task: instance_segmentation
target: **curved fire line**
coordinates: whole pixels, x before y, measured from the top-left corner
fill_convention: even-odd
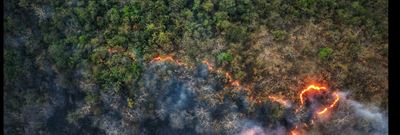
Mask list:
[[[201,62],[206,65],[209,71],[221,74],[224,74],[228,81],[230,85],[243,90],[249,93],[248,96],[250,96],[246,99],[250,99],[251,102],[256,103],[261,103],[261,100],[269,99],[270,100],[278,103],[286,107],[288,107],[289,103],[285,100],[272,95],[268,96],[268,98],[262,98],[260,101],[259,97],[255,97],[255,96],[251,94],[253,93],[251,88],[248,87],[250,86],[243,87],[238,80],[234,80],[230,73],[220,68],[215,68],[207,61],[205,60]],[[327,91],[326,87],[319,86],[312,84],[307,87],[307,88],[302,90],[299,96],[300,97],[300,101],[301,103],[300,108],[302,108],[304,104],[304,95],[305,95],[310,92],[315,92],[319,93],[323,91]],[[186,64],[174,59],[172,56],[167,55],[165,56],[158,56],[154,58],[150,61],[150,63],[157,62],[161,62],[168,61],[176,63],[178,65],[188,65]],[[335,95],[335,100],[328,106],[320,110],[322,111],[317,111],[317,114],[320,115],[324,114],[337,105],[339,100],[340,99],[338,94],[337,93],[333,93],[334,97]],[[293,130],[289,131],[289,134],[293,135],[297,135],[300,133],[298,132],[297,131],[298,127],[296,126]]]

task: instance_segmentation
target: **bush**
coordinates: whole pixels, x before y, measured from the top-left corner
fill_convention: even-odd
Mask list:
[[[313,0],[300,0],[299,2],[300,6],[305,7],[307,7],[315,3],[317,1]]]
[[[79,38],[79,42],[80,44],[84,44],[87,40],[87,36],[85,35],[81,35]]]
[[[220,53],[217,57],[218,60],[224,62],[222,61],[230,62],[234,59],[233,58],[232,54],[227,52],[222,52],[224,53]]]
[[[134,100],[131,98],[127,98],[128,105],[128,109],[129,107],[130,109],[134,107]]]
[[[325,59],[329,58],[332,54],[333,53],[333,49],[332,49],[328,47],[323,47],[325,48],[321,48],[319,52],[319,56],[321,59]]]
[[[231,23],[229,21],[225,20],[222,21],[218,22],[217,23],[217,28],[219,28],[221,30],[226,30],[229,26],[230,28]]]
[[[142,71],[142,67],[138,64],[132,64],[132,71],[134,75],[135,78],[139,77],[139,76]]]
[[[242,71],[238,71],[240,72],[235,73],[235,78],[242,79],[246,76],[246,72]]]
[[[119,17],[120,18],[118,10],[115,8],[110,8],[112,9],[108,10],[106,14],[108,21],[112,23],[113,24],[118,24],[120,21]]]
[[[13,79],[19,76],[23,75],[27,73],[25,67],[27,66],[23,64],[24,60],[23,58],[24,58],[18,51],[10,50],[5,50],[4,53],[4,71],[4,76],[8,79]]]
[[[229,31],[227,33],[227,38],[229,41],[237,43],[238,42],[246,40],[247,36],[247,32],[246,28],[239,26],[233,26],[227,29],[229,29]],[[227,26],[230,24],[226,22],[228,24],[221,24],[223,25],[227,25]],[[224,27],[226,26],[222,26],[220,27]]]
[[[85,96],[85,100],[87,104],[92,104],[96,103],[99,97],[96,95],[91,93],[87,93],[89,94]]]
[[[62,43],[57,43],[50,45],[48,50],[49,54],[49,55],[53,60],[57,69],[61,71],[67,69],[68,67],[67,58],[69,57],[67,51],[68,51],[66,45]]]
[[[73,112],[69,113],[66,119],[67,119],[68,123],[74,124],[78,124],[78,120],[84,117],[84,115],[78,111]]]
[[[287,34],[285,31],[281,30],[276,30],[271,32],[275,40],[284,40]]]
[[[367,8],[366,10],[357,0],[355,3],[354,1],[351,5],[351,6],[357,13],[361,15],[366,13],[367,12]]]
[[[208,12],[211,12],[212,11],[214,6],[212,2],[209,0],[210,1],[206,1],[203,5],[204,10]]]

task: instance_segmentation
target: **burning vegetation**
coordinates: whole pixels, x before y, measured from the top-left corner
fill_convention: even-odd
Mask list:
[[[324,86],[320,86],[315,84],[310,84],[304,89],[299,92],[300,106],[296,109],[296,113],[301,109],[310,109],[316,112],[311,112],[312,114],[321,115],[327,115],[334,107],[338,105],[340,97],[336,92],[331,92],[328,87]],[[233,87],[232,90],[243,90],[249,97],[247,97],[249,103],[261,103],[261,101],[269,100],[278,103],[286,108],[292,107],[290,102],[280,97],[273,95],[269,95],[268,98],[261,98],[261,100],[259,96],[255,95],[256,98],[252,97],[253,96],[252,90],[248,88],[253,86],[246,85],[248,87],[243,87],[239,81],[233,79],[229,72],[225,71],[221,68],[216,68],[210,64],[206,59],[201,62],[206,65],[209,72],[220,74],[224,74],[226,79],[229,86]],[[305,107],[305,104],[316,104],[312,102],[324,103],[327,101],[318,101],[318,99],[315,99],[315,95],[319,94],[325,94],[329,95],[328,100],[332,102],[324,105],[319,105],[318,109],[316,109],[312,106]],[[173,62],[178,65],[187,65],[180,62],[167,55],[168,56],[158,56],[152,59],[150,63],[157,62],[166,62],[168,61]],[[288,129],[288,134],[297,135],[301,134],[296,130],[299,130],[298,125],[306,125],[302,127],[307,128],[309,123],[300,123],[295,123],[295,128],[289,131]],[[317,120],[318,116],[311,116]]]

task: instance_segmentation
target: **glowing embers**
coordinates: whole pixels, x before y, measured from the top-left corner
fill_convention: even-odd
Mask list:
[[[228,81],[232,86],[239,87],[241,86],[239,82],[240,81],[234,80],[233,80],[231,75],[227,72],[226,71],[225,76],[228,80]]]
[[[212,65],[207,61],[206,60],[202,61],[202,62],[207,65],[208,70],[212,71],[213,69]]]
[[[296,130],[292,130],[290,133],[290,135],[299,135],[297,131]]]
[[[158,56],[154,58],[150,61],[150,63],[157,62],[164,62],[166,61],[173,62],[179,65],[187,65],[183,63],[182,63],[177,60],[176,60],[171,56],[168,55],[164,56]]]
[[[291,106],[289,102],[283,99],[276,96],[268,96],[269,99],[280,104],[285,107],[290,107]]]
[[[325,87],[314,85],[310,85],[300,93],[300,98],[301,104],[300,108],[302,108],[304,105],[306,95],[311,94],[315,94],[313,95],[319,94],[323,94],[329,92],[327,88]],[[321,107],[324,109],[320,109],[320,111],[315,112],[319,115],[321,115],[327,112],[331,109],[336,106],[339,100],[340,99],[338,94],[337,93],[333,93],[331,94],[332,96],[330,97],[334,97],[334,100],[329,104],[325,107]]]

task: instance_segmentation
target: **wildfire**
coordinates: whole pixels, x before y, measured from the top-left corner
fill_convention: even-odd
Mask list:
[[[231,75],[227,72],[226,71],[225,76],[228,80],[228,81],[232,86],[241,87],[240,83],[238,82],[240,81],[234,80],[233,80]]]
[[[300,93],[300,97],[301,105],[305,104],[304,103],[304,101],[303,97],[306,93],[311,92],[319,92],[327,90],[327,88],[326,87],[322,87],[314,85],[311,85],[309,86]],[[317,112],[318,115],[321,115],[325,113],[332,108],[336,106],[339,100],[340,99],[338,94],[337,93],[333,93],[333,94],[335,97],[335,99],[331,104],[320,111]]]
[[[228,82],[229,86],[234,86],[235,88],[239,88],[247,93],[248,93],[247,99],[251,102],[260,104],[261,103],[266,99],[265,97],[257,95],[252,91],[251,86],[253,85],[246,85],[242,86],[239,80],[234,80],[234,79],[230,73],[226,71],[221,68],[216,68],[211,64],[207,61],[205,60],[201,62],[204,63],[207,67],[209,71],[215,73],[219,74],[224,75]],[[312,84],[307,87],[301,91],[300,96],[299,94],[301,104],[299,108],[296,109],[296,113],[304,104],[305,100],[305,96],[310,93],[311,94],[317,94],[328,90],[327,87],[320,86],[313,84]],[[335,99],[332,103],[327,106],[321,107],[324,108],[316,112],[319,115],[325,114],[327,112],[337,105],[339,100],[340,99],[338,94],[336,93],[332,93],[335,98]],[[161,62],[166,61],[173,62],[179,65],[184,65],[186,64],[180,62],[172,57],[173,56],[158,56],[152,59],[150,62]],[[291,106],[289,102],[288,101],[276,96],[271,95],[267,97],[269,99],[282,105],[282,106],[289,107]],[[298,130],[298,129],[297,125],[296,128],[290,131],[289,134],[292,135],[297,135],[302,134],[301,130]],[[303,123],[305,128],[308,125]],[[312,122],[313,124],[313,120],[311,120]]]

